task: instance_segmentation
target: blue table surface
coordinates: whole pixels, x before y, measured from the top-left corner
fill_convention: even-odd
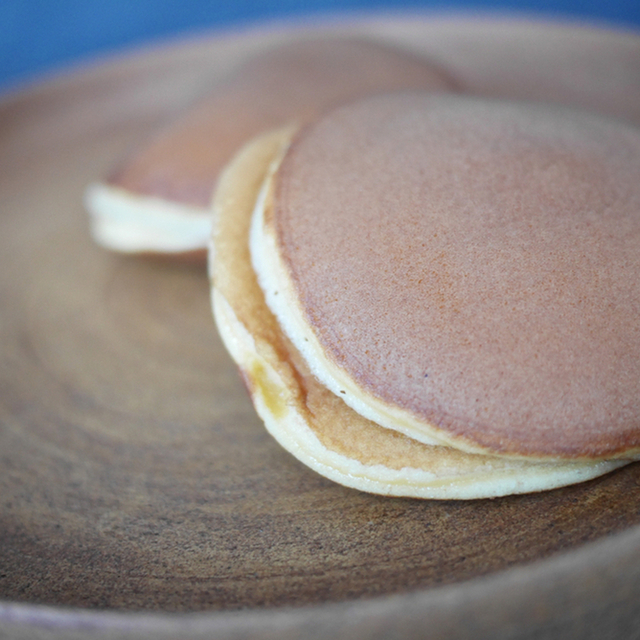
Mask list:
[[[93,57],[167,39],[213,29],[236,28],[274,20],[370,10],[393,11],[401,10],[468,11],[504,12],[565,18],[632,29],[640,33],[640,0],[402,0],[226,0],[0,0],[0,91],[10,89],[76,62],[89,60]]]

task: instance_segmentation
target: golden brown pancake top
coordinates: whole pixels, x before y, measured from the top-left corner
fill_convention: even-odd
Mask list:
[[[346,372],[362,390],[441,429],[453,437],[499,453],[536,456],[601,457],[624,454],[640,446],[640,131],[626,125],[558,107],[484,101],[459,97],[411,93],[373,98],[337,110],[298,133],[276,176],[274,204],[267,216],[305,316],[328,358]]]
[[[406,89],[453,90],[453,82],[429,61],[391,46],[360,38],[327,37],[302,39],[269,49],[249,59],[206,99],[155,137],[144,149],[140,149],[114,172],[108,182],[130,191],[204,207],[209,205],[214,184],[221,169],[240,146],[257,134],[292,121],[306,122],[332,107],[379,92]]]

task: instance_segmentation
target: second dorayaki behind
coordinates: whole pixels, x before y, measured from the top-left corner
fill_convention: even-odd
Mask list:
[[[211,230],[210,201],[219,173],[236,151],[253,136],[292,121],[304,123],[333,107],[374,93],[401,89],[452,90],[455,85],[438,67],[427,60],[388,45],[363,38],[349,37],[307,37],[269,48],[247,59],[204,100],[161,131],[117,166],[107,179],[88,186],[85,200],[91,219],[93,236],[100,245],[123,252],[167,254],[195,259],[204,258]]]

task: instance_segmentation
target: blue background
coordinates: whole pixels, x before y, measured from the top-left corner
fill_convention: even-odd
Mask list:
[[[72,62],[87,60],[94,56],[172,37],[215,29],[247,26],[283,18],[370,10],[431,9],[439,12],[451,10],[472,10],[532,14],[555,17],[568,17],[640,30],[640,0],[405,0],[401,2],[390,0],[275,0],[135,0],[0,0],[0,91],[36,79],[44,73],[58,69]]]

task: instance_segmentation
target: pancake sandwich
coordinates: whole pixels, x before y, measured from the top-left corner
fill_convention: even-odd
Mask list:
[[[621,122],[560,107],[415,92],[372,97],[338,108],[303,127],[294,126],[265,133],[242,148],[222,174],[214,200],[214,246],[210,269],[214,316],[221,336],[240,369],[258,414],[277,441],[306,465],[341,484],[374,493],[438,499],[470,499],[551,489],[602,475],[639,457],[640,447],[640,130]]]
[[[117,167],[106,180],[92,184],[86,189],[85,204],[90,216],[94,240],[107,248],[128,253],[158,253],[204,259],[211,231],[210,206],[211,196],[220,170],[243,144],[260,132],[294,121],[301,123],[311,120],[325,110],[373,93],[403,89],[446,91],[454,89],[453,82],[429,61],[392,46],[357,37],[304,38],[262,51],[242,63],[212,94],[158,133]]]

